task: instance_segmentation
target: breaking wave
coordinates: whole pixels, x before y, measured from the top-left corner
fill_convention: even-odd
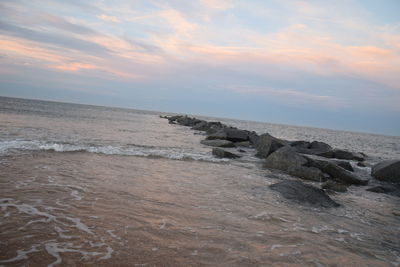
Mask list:
[[[141,146],[132,144],[124,145],[99,145],[75,144],[56,142],[48,142],[35,140],[31,141],[21,140],[13,140],[11,141],[0,141],[0,155],[8,155],[14,152],[23,151],[38,151],[42,150],[44,151],[67,152],[85,152],[109,155],[138,156],[143,157],[158,157],[179,160],[193,160],[213,162],[225,162],[229,160],[216,158],[210,153],[193,150],[195,149],[169,147],[163,147]]]

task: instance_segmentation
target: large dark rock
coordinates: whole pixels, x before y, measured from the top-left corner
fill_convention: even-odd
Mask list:
[[[323,172],[327,174],[334,180],[340,183],[348,184],[361,185],[365,185],[369,182],[361,179],[349,171],[348,171],[341,167],[329,161],[323,160],[309,159],[310,161],[310,166],[313,166],[319,169]]]
[[[396,159],[398,160],[389,160],[383,161],[377,164],[372,167],[372,176],[379,180],[400,184],[400,159]]]
[[[224,150],[220,148],[213,148],[212,153],[214,155],[217,157],[222,158],[238,158],[241,157],[237,155],[228,151]]]
[[[302,155],[296,152],[292,147],[284,146],[273,153],[266,159],[264,163],[264,167],[276,169],[287,172],[288,174],[299,177],[303,179],[311,180],[316,181],[325,181],[327,177],[324,173],[317,168],[306,166],[310,163],[308,159]]]
[[[290,143],[290,146],[294,148],[297,152],[305,154],[316,154],[325,153],[332,150],[331,146],[323,142],[316,141],[310,142],[312,143],[305,141],[295,141]]]
[[[332,207],[336,207],[341,206],[334,201],[322,190],[313,186],[305,184],[299,181],[293,181],[289,180],[268,186],[273,190],[278,192],[285,198],[296,202],[303,205],[309,205],[328,208]]]
[[[205,139],[210,140],[220,139],[227,140],[234,142],[240,142],[249,140],[248,134],[249,132],[245,130],[241,130],[233,128],[222,128],[224,129],[220,129],[217,133],[211,134]]]
[[[226,140],[221,140],[218,139],[214,140],[202,140],[200,143],[204,145],[216,147],[235,147],[235,144],[233,142]]]
[[[257,152],[256,156],[262,158],[267,158],[269,155],[277,150],[282,147],[285,146],[286,142],[277,138],[274,137],[267,133],[260,135],[257,142],[255,145]]]

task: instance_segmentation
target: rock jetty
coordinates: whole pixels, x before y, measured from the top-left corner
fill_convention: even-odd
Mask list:
[[[260,159],[264,168],[275,169],[286,173],[294,177],[309,181],[320,182],[322,190],[314,186],[305,184],[298,181],[286,181],[269,187],[281,193],[285,198],[294,199],[298,202],[306,203],[326,207],[335,207],[339,205],[326,195],[324,190],[340,192],[346,192],[349,185],[363,186],[368,184],[368,180],[355,174],[352,164],[359,166],[365,166],[364,162],[367,156],[360,152],[355,152],[334,148],[324,142],[316,141],[291,141],[278,138],[266,133],[259,135],[255,131],[242,130],[235,127],[231,127],[216,121],[207,121],[183,115],[174,116],[159,116],[168,120],[170,124],[177,124],[190,127],[194,130],[204,132],[205,138],[201,144],[213,147],[212,154],[220,158],[240,158],[239,154],[233,152],[234,147],[240,153],[244,147],[254,150],[254,155]],[[391,183],[400,184],[400,160],[392,160],[379,163],[372,168],[372,176],[381,181],[388,182],[390,184],[372,188],[368,191],[380,193],[389,193],[397,196],[398,185],[393,187]]]

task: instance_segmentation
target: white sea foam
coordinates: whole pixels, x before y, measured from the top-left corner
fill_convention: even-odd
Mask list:
[[[33,245],[30,249],[26,250],[17,250],[17,256],[14,257],[9,259],[4,260],[0,260],[0,263],[11,263],[16,261],[25,260],[23,259],[28,259],[28,254],[39,251],[38,249],[39,245]]]
[[[10,141],[0,141],[0,155],[6,155],[16,151],[36,151],[40,150],[62,152],[74,152],[83,151],[100,154],[111,155],[141,156],[144,157],[160,157],[179,160],[186,160],[184,159],[216,162],[225,162],[229,160],[216,158],[210,153],[195,151],[194,149],[170,147],[156,147],[146,146],[128,145],[122,146],[100,145],[99,146],[82,144],[71,144],[65,143],[47,142],[35,140],[30,141],[22,140],[14,140]]]

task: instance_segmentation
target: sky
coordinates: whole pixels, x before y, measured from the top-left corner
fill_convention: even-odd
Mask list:
[[[53,0],[0,0],[0,95],[7,96],[60,101],[232,118],[363,132],[377,133],[400,136],[400,0],[338,0],[334,1],[260,0],[176,0],[116,1]]]

